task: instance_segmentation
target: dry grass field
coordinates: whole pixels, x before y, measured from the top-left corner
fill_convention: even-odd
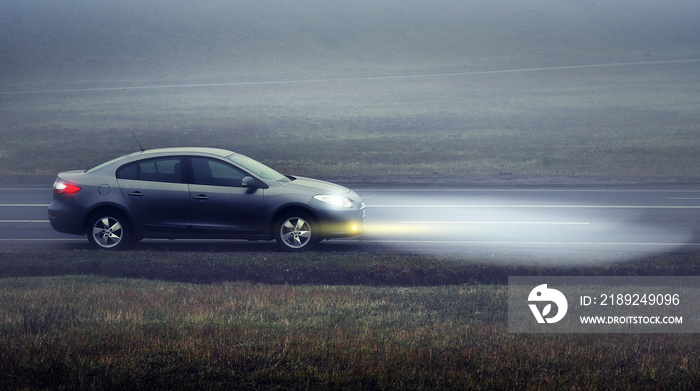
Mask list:
[[[493,266],[479,257],[441,259],[418,255],[336,253],[297,255],[258,253],[205,253],[132,252],[113,254],[90,251],[53,251],[48,254],[0,252],[0,386],[4,389],[369,389],[400,390],[453,389],[657,389],[694,390],[700,382],[700,341],[696,335],[650,334],[587,335],[583,334],[535,335],[507,334],[507,287],[502,282],[507,275],[570,274],[641,275],[699,273],[695,257],[681,254],[650,257],[613,266],[585,267],[540,266],[533,257],[529,264]]]

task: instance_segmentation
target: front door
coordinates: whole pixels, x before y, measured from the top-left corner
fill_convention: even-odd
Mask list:
[[[203,157],[190,157],[192,175],[189,191],[192,214],[192,228],[194,232],[217,234],[238,234],[259,233],[263,231],[264,205],[264,189],[243,187],[241,181],[248,173],[228,163],[218,159]]]

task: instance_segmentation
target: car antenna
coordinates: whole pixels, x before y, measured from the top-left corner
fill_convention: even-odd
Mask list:
[[[142,146],[138,139],[132,130],[131,133],[138,145],[142,153],[143,152],[146,150],[142,147]]]

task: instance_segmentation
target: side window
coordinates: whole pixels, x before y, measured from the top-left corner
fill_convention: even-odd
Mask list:
[[[164,158],[148,159],[128,164],[123,166],[118,169],[116,174],[118,179],[126,179],[150,181],[160,182],[183,183],[181,157],[166,157]]]
[[[118,179],[138,180],[138,168],[137,163],[130,163],[120,167],[117,171],[116,175]]]
[[[215,159],[196,157],[191,158],[193,173],[193,180],[194,184],[204,185],[225,186],[241,187],[241,179],[249,174],[233,166]]]

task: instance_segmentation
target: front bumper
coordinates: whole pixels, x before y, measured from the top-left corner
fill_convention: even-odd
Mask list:
[[[321,236],[326,239],[342,237],[346,237],[359,235],[365,232],[366,228],[365,222],[366,208],[343,211],[336,210],[328,211],[323,211],[318,213]]]

